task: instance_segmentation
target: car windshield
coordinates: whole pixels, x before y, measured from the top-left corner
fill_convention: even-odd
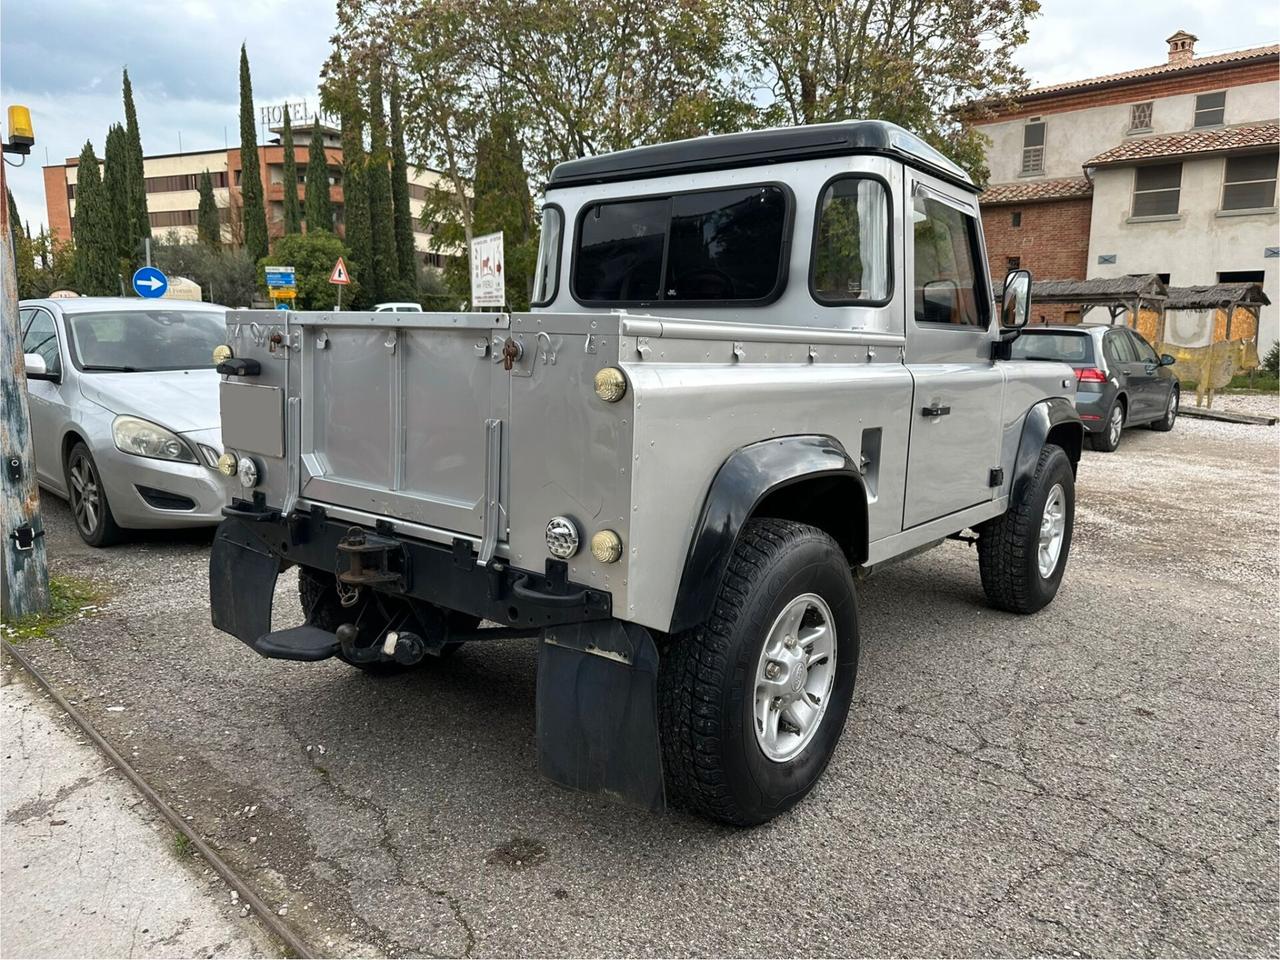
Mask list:
[[[80,369],[91,371],[134,372],[191,369],[211,366],[211,350],[226,339],[225,321],[222,313],[190,310],[149,308],[112,311],[67,312],[67,322],[74,356]]]
[[[1085,332],[1055,333],[1032,331],[1025,331],[1012,343],[1012,355],[1014,359],[1055,361],[1073,364],[1085,364],[1093,362],[1093,351],[1091,338]]]

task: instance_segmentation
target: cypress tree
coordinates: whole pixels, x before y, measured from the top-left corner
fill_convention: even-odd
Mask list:
[[[126,68],[123,72],[123,92],[129,160],[128,188],[129,192],[129,240],[132,257],[140,256],[139,247],[142,239],[151,237],[151,231],[146,199],[144,162],[136,111],[133,99],[131,82]]]
[[[255,263],[268,254],[268,237],[265,205],[257,145],[251,82],[246,46],[242,44],[240,64],[240,117],[243,213],[245,246],[250,257]]]
[[[215,248],[220,247],[221,237],[221,224],[217,205],[213,190],[213,184],[210,172],[206,169],[202,174],[199,181],[199,198],[197,218],[198,228],[198,239],[204,245]]]
[[[119,293],[119,284],[110,211],[100,177],[99,164],[91,142],[87,141],[79,156],[75,197],[76,205],[73,232],[76,250],[75,263],[76,291],[85,296],[105,296]]]
[[[131,161],[127,132],[121,124],[113,124],[108,131],[104,153],[103,193],[109,213],[114,256],[128,263],[134,258],[133,226],[130,184]]]
[[[390,92],[391,183],[394,233],[399,279],[399,290],[394,299],[407,300],[416,299],[417,256],[415,250],[413,225],[409,199],[408,168],[401,111],[401,105],[398,81],[393,74]]]
[[[12,246],[15,253],[19,248],[19,241],[24,238],[14,196],[6,184],[7,203]]]
[[[345,241],[351,257],[348,267],[362,286],[362,292],[352,306],[372,304],[373,257],[369,201],[366,176],[366,160],[363,147],[363,122],[353,109],[342,117],[343,175]]]
[[[511,117],[504,112],[494,115],[477,140],[474,186],[475,200],[473,218],[474,230],[478,234],[503,231],[504,237],[506,299],[509,305],[516,309],[527,309],[537,251],[537,231],[522,149]]]
[[[287,104],[284,109],[282,136],[284,149],[283,170],[283,209],[284,231],[287,234],[301,233],[301,212],[298,194],[297,171],[290,115]]]
[[[313,127],[310,141],[305,183],[305,212],[307,231],[312,232],[319,230],[333,231],[333,217],[328,170],[328,165],[320,123],[316,121]]]
[[[375,300],[388,300],[395,296],[399,288],[399,265],[393,224],[392,191],[390,168],[391,158],[388,151],[386,117],[383,102],[383,85],[380,66],[375,66],[369,79],[370,150],[368,161],[368,190],[372,244],[374,288],[372,294]]]

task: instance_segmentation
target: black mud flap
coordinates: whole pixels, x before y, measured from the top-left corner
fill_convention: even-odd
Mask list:
[[[251,646],[261,637],[270,632],[273,595],[281,563],[266,547],[245,531],[239,520],[227,519],[219,525],[211,551],[209,573],[212,622],[216,628],[232,635]]]
[[[548,628],[540,645],[537,686],[537,738],[540,772],[555,783],[577,790],[609,796],[657,812],[665,808],[656,701],[658,654],[653,640],[646,628],[614,619]]]

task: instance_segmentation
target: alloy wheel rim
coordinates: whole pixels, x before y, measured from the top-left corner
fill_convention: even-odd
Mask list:
[[[791,600],[776,617],[766,636],[757,667],[754,692],[754,724],[758,746],[766,757],[775,762],[785,762],[799,755],[811,741],[821,725],[830,701],[836,673],[836,640],[834,619],[826,601],[816,594],[806,593]]]
[[[1040,576],[1046,579],[1051,576],[1058,565],[1065,533],[1065,523],[1066,512],[1065,493],[1061,484],[1055,484],[1046,501],[1040,527],[1037,552],[1037,560]]]
[[[1179,391],[1175,389],[1171,391],[1167,411],[1167,419],[1171,422],[1175,419],[1178,413],[1179,401]]]
[[[77,526],[87,535],[92,535],[97,529],[101,509],[100,492],[91,466],[86,458],[81,456],[74,459],[69,470],[71,485],[71,500]]]
[[[1116,406],[1112,413],[1109,427],[1110,439],[1113,444],[1118,443],[1123,425],[1123,413],[1120,407]]]

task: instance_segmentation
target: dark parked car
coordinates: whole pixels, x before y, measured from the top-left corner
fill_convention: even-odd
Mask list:
[[[1180,398],[1180,383],[1170,367],[1175,361],[1171,355],[1159,356],[1142,336],[1128,327],[1099,324],[1028,326],[1012,345],[1013,358],[1067,363],[1074,367],[1078,383],[1076,406],[1094,449],[1109,452],[1117,449],[1123,428],[1146,424],[1159,431],[1171,430],[1177,417]]]

